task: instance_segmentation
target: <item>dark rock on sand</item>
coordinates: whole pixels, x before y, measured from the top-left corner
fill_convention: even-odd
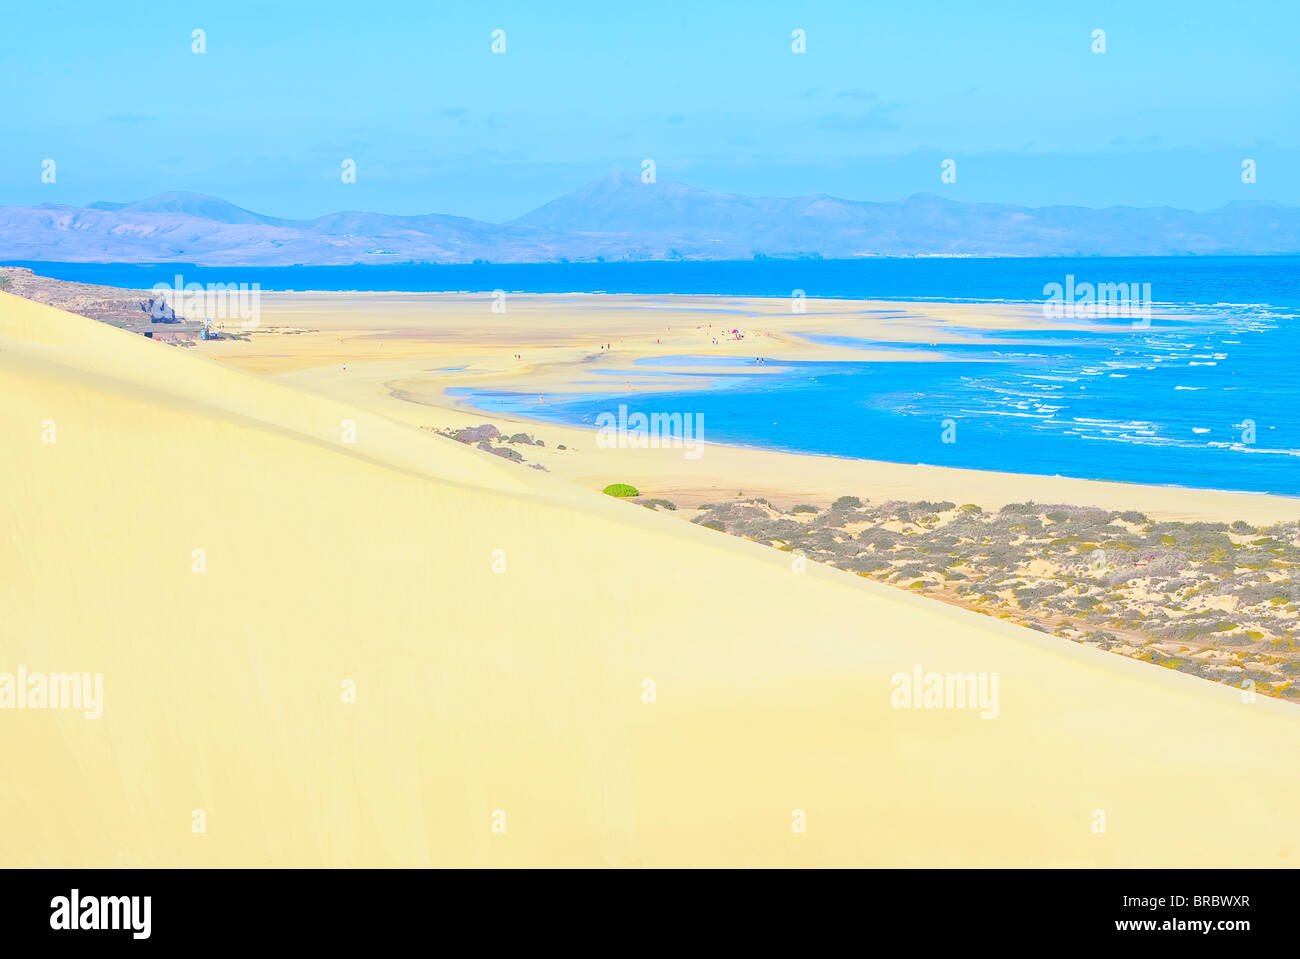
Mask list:
[[[468,444],[476,444],[497,438],[502,435],[496,427],[490,424],[483,424],[477,427],[465,428],[456,431],[451,434],[452,438],[460,442]]]

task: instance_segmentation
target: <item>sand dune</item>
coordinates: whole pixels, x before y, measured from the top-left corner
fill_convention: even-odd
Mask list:
[[[0,862],[7,864],[903,864],[1300,865],[1300,821],[1295,815],[1300,708],[1084,648],[815,565],[799,574],[782,554],[592,493],[367,411],[0,293],[0,429],[8,459],[0,483],[0,668],[104,673],[103,718],[62,710],[0,710],[6,772],[0,780]],[[997,718],[968,709],[894,709],[890,677],[918,664],[928,671],[998,674]],[[807,833],[791,831],[794,810],[806,812]],[[206,833],[191,831],[194,810],[206,812]],[[356,442],[342,443],[344,421],[355,420]],[[654,681],[657,702],[643,703],[644,680]]]

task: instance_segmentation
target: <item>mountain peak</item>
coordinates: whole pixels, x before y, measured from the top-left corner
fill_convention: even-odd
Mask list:
[[[127,213],[165,213],[185,215],[227,224],[251,224],[276,225],[286,222],[277,218],[264,216],[244,209],[224,200],[199,193],[183,191],[166,191],[138,201],[122,203],[101,201],[87,205],[89,209]]]
[[[1163,208],[1033,207],[952,199],[941,193],[919,193],[898,201],[857,201],[828,196],[758,197],[716,192],[668,180],[645,182],[634,168],[614,171],[509,223],[497,224],[438,214],[403,216],[352,211],[297,222],[267,217],[204,194],[174,191],[127,203],[99,202],[86,209],[49,204],[38,207],[0,207],[0,260],[164,261],[245,264],[389,262],[396,256],[418,262],[538,262],[559,260],[740,259],[815,255],[828,258],[872,255],[1103,256],[1244,255],[1300,252],[1300,209],[1273,203],[1240,202],[1202,213]]]
[[[531,211],[511,222],[515,225],[581,232],[637,232],[654,235],[662,226],[680,223],[692,217],[704,217],[702,223],[709,219],[706,211],[719,208],[744,198],[709,191],[670,180],[643,180],[639,173],[618,170]]]

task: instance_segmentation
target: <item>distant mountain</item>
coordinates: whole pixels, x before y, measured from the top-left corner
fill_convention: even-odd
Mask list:
[[[709,192],[675,183],[643,184],[624,175],[596,182],[528,213],[514,222],[570,234],[599,235],[620,234],[675,247],[683,256],[708,258],[714,249],[732,249],[738,239],[750,247],[744,254],[845,256],[876,255],[1157,255],[1300,252],[1300,208],[1269,204],[1236,203],[1204,214],[1161,208],[1025,207],[1001,204],[958,202],[927,193],[892,202],[848,201],[824,195],[792,198],[758,198]]]
[[[179,214],[226,224],[286,225],[292,221],[256,214],[223,200],[196,193],[172,191],[159,194],[143,200],[127,203],[96,202],[88,205],[87,209],[126,213],[156,213]]]
[[[499,224],[440,214],[405,216],[349,211],[302,221],[260,215],[219,199],[193,193],[168,193],[129,203],[100,202],[81,208],[46,203],[36,207],[0,207],[0,260],[191,262],[212,265],[265,265],[406,262],[543,262],[563,260],[747,259],[753,257],[847,257],[893,255],[1113,256],[1300,253],[1300,208],[1268,203],[1236,202],[1202,213],[1167,208],[1030,207],[953,201],[929,193],[889,202],[850,201],[827,196],[763,198],[712,192],[674,182],[642,183],[639,177],[620,173],[593,183],[508,222]]]

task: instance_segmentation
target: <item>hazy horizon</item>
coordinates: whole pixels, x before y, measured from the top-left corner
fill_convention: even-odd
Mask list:
[[[919,198],[930,197],[961,203],[1022,207],[1032,209],[1060,206],[1100,211],[1121,207],[1144,209],[1164,207],[1192,213],[1202,213],[1237,204],[1257,204],[1293,207],[1300,204],[1242,197],[1204,208],[1181,207],[1171,204],[1112,204],[1108,206],[1097,206],[1080,203],[1034,204],[995,200],[963,200],[948,196],[939,190],[921,190],[905,195],[868,200],[826,193],[784,194],[747,194],[723,190],[713,191],[686,181],[659,179],[658,184],[681,187],[706,193],[760,200],[771,199],[775,200],[822,196],[850,203],[896,204]],[[101,210],[109,212],[143,202],[167,198],[189,198],[211,200],[227,203],[247,212],[295,222],[304,222],[337,213],[362,212],[393,216],[445,215],[462,216],[438,209],[414,210],[403,213],[355,208],[344,208],[326,211],[315,217],[289,217],[274,209],[251,208],[235,202],[226,197],[185,189],[168,189],[145,196],[125,198],[102,197],[83,204],[65,204],[80,209]],[[551,202],[622,176],[634,181],[637,172],[626,169],[615,169],[606,176],[588,181],[577,188],[545,199],[516,216],[499,219],[464,217],[500,226],[526,216]]]
[[[10,4],[1,70],[11,147],[0,158],[4,204],[129,202],[169,191],[197,192],[286,218],[307,219],[346,209],[398,214],[437,212],[495,222],[510,220],[617,169],[637,171],[652,158],[659,177],[718,192],[765,197],[820,195],[878,203],[929,191],[951,199],[1033,206],[1167,206],[1202,212],[1238,200],[1300,204],[1300,184],[1286,173],[1300,162],[1293,37],[1300,35],[1300,7],[1278,2],[1246,3],[1227,16],[1208,3],[1062,3],[1047,9],[1026,2],[967,10],[947,2],[867,11],[839,1],[804,10],[765,1],[748,6],[744,15],[674,3],[624,10],[586,2],[553,11],[510,2],[480,11],[402,1],[364,11],[336,3],[201,3],[182,10],[155,1],[107,9],[85,2]],[[955,160],[956,182],[941,181],[941,163]],[[1256,182],[1242,182],[1242,162],[1256,164]],[[343,182],[339,169],[354,160],[356,182]],[[42,179],[46,159],[56,163],[54,183]],[[1105,30],[1105,52],[1094,52],[1096,30]]]

